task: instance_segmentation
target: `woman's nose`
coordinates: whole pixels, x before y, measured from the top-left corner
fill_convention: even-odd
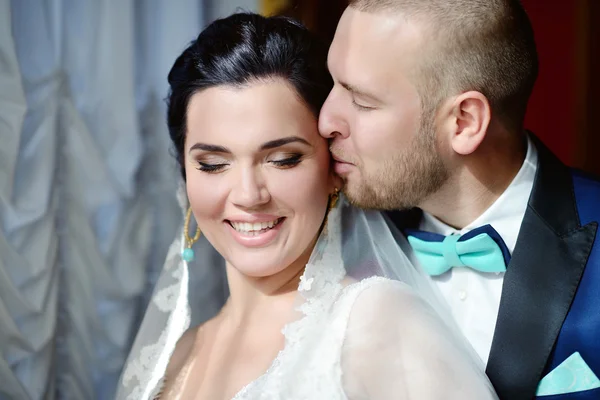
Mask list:
[[[233,187],[231,191],[231,201],[238,207],[250,209],[259,207],[269,202],[271,198],[262,174],[255,169],[246,169],[239,172],[239,178],[233,183]]]

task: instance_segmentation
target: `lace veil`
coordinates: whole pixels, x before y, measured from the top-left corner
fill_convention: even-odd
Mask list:
[[[202,249],[196,249],[197,260],[192,268],[180,257],[184,245],[182,230],[171,246],[166,261],[120,380],[117,399],[151,399],[160,385],[171,355],[179,338],[190,326],[193,315],[202,315],[193,322],[205,320],[220,308],[209,302],[220,296],[214,289],[226,285],[223,264],[215,250],[205,242]],[[422,296],[439,314],[451,335],[465,341],[461,346],[466,359],[471,365],[468,369],[480,371],[484,380],[484,366],[472,348],[460,334],[447,305],[431,282],[407,255],[408,243],[391,222],[380,212],[361,210],[351,206],[341,195],[338,204],[329,214],[327,226],[321,234],[301,280],[299,293],[303,293],[302,288],[313,286],[313,292],[319,288],[319,281],[325,271],[343,276],[347,275],[359,281],[374,276],[386,277],[406,283]],[[184,191],[179,191],[180,202],[184,211],[187,207]],[[190,274],[205,274],[195,283],[190,286]],[[222,298],[215,300],[224,302],[226,294],[221,290]],[[299,303],[308,300],[299,295]],[[290,322],[299,314],[293,312]]]

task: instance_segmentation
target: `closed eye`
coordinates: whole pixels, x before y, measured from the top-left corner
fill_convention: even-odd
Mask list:
[[[354,99],[352,102],[355,107],[359,110],[363,111],[374,110],[375,108],[376,107],[363,106],[365,105],[358,104]]]
[[[278,167],[283,168],[290,168],[299,164],[302,160],[302,154],[293,154],[288,157],[283,159],[269,161]]]
[[[210,164],[198,161],[198,167],[196,167],[198,170],[209,173],[215,173],[220,172],[223,168],[227,166],[229,164]]]

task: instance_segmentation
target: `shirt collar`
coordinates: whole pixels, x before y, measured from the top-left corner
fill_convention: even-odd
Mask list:
[[[456,234],[463,234],[477,227],[489,224],[493,226],[503,239],[511,253],[514,249],[521,223],[525,213],[533,185],[537,168],[538,158],[537,149],[527,134],[527,150],[525,159],[519,171],[509,186],[488,209],[471,223],[462,229],[457,230],[446,224],[427,212],[423,212],[423,218],[420,225],[420,229],[445,235]]]

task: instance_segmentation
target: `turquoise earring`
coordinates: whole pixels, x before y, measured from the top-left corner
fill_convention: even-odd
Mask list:
[[[191,219],[192,211],[191,206],[187,212],[185,220],[184,229],[184,235],[186,242],[186,248],[183,250],[182,255],[183,260],[187,262],[191,262],[194,258],[194,251],[192,247],[195,242],[199,240],[201,233],[200,229],[201,228],[197,227],[194,238],[190,238],[189,233],[189,224]]]

